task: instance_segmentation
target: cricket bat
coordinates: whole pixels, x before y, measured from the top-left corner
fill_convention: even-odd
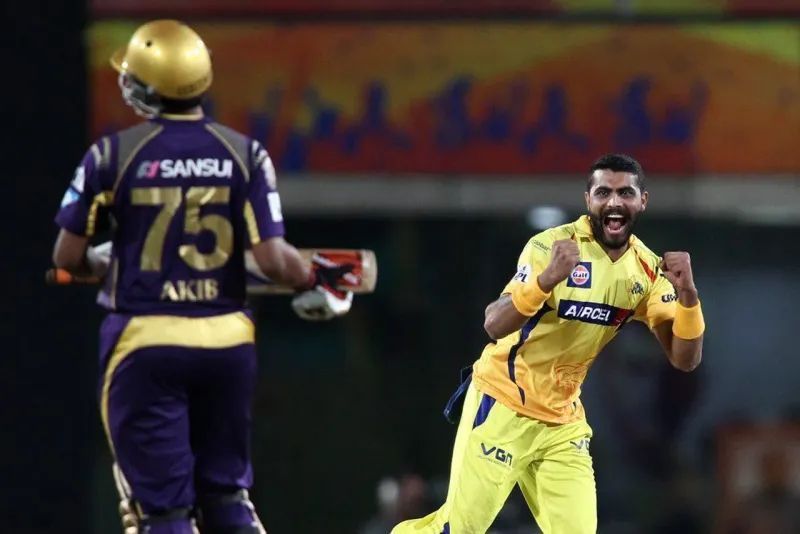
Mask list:
[[[373,292],[377,281],[377,262],[375,254],[371,249],[300,248],[299,252],[304,258],[322,265],[331,266],[346,264],[353,264],[353,270],[343,276],[337,290],[351,291],[355,294],[364,294]],[[246,285],[247,293],[251,295],[270,295],[291,294],[297,291],[293,288],[281,285],[271,280],[259,268],[251,252],[248,249],[245,253],[245,264],[247,280]],[[45,284],[50,285],[99,285],[102,280],[95,276],[78,276],[57,268],[51,268],[45,272]],[[102,243],[93,248],[100,255],[110,255],[111,251],[110,243]]]

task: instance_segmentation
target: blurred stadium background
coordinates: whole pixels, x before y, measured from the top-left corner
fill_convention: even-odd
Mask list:
[[[800,362],[797,339],[800,269],[800,0],[184,0],[96,0],[89,2],[20,2],[4,4],[10,40],[4,112],[8,116],[4,160],[9,162],[15,214],[7,229],[12,261],[3,262],[11,296],[3,313],[2,404],[2,532],[117,533],[116,498],[95,401],[97,326],[101,317],[89,289],[45,289],[41,282],[56,231],[52,218],[75,165],[93,137],[137,120],[121,101],[107,57],[144,20],[169,16],[186,20],[198,30],[213,52],[215,79],[207,107],[214,117],[264,142],[277,165],[290,240],[299,246],[373,247],[380,260],[377,294],[357,299],[349,316],[322,326],[304,323],[292,315],[285,297],[256,300],[261,361],[254,440],[257,506],[270,533],[381,533],[402,516],[424,514],[443,500],[454,431],[440,412],[458,380],[458,369],[476,359],[484,343],[483,309],[513,272],[517,255],[530,233],[581,214],[586,169],[601,152],[622,151],[639,158],[649,176],[651,205],[636,231],[653,249],[691,252],[708,325],[704,362],[695,374],[673,372],[645,328],[630,328],[598,358],[584,388],[597,480],[601,533],[782,533],[800,524]],[[492,533],[532,532],[530,515],[518,495],[509,501]]]

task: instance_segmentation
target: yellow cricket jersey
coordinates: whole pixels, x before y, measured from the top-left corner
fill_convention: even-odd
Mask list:
[[[473,378],[478,388],[520,414],[543,421],[562,424],[586,418],[579,398],[581,385],[593,360],[604,346],[617,334],[621,327],[632,319],[646,322],[651,329],[660,322],[674,318],[676,296],[674,288],[665,277],[658,274],[660,258],[635,237],[631,236],[629,249],[614,263],[593,236],[588,216],[583,216],[572,223],[549,229],[531,238],[521,253],[516,274],[502,292],[509,293],[515,284],[536,283],[536,278],[549,263],[553,241],[573,238],[580,247],[580,263],[567,278],[556,286],[541,309],[525,323],[522,329],[486,346],[480,358],[474,365]]]

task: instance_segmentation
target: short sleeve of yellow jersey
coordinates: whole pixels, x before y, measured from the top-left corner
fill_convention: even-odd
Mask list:
[[[663,275],[658,275],[648,295],[636,309],[634,319],[646,323],[651,330],[663,321],[674,319],[676,306],[677,296],[671,283]]]
[[[503,289],[502,294],[511,293],[513,288],[516,284],[525,284],[541,273],[548,264],[550,260],[550,254],[553,238],[550,232],[545,231],[537,235],[530,239],[523,249],[518,260],[516,273]]]

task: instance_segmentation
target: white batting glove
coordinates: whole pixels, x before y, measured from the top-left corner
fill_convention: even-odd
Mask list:
[[[311,289],[304,291],[293,298],[291,304],[294,311],[300,318],[310,321],[318,321],[329,320],[335,317],[344,315],[351,309],[353,294],[350,290],[345,292],[334,290],[322,285],[319,285]]]

